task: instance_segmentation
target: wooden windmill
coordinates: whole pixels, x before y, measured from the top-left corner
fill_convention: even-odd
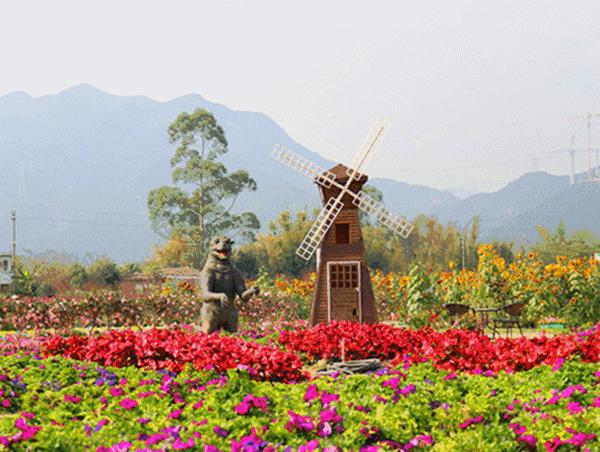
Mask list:
[[[362,171],[389,126],[381,119],[376,125],[349,167],[339,164],[328,171],[293,152],[278,145],[272,153],[273,158],[283,164],[312,179],[319,187],[324,207],[304,238],[295,254],[308,261],[317,251],[317,276],[311,312],[311,324],[341,320],[373,323],[377,321],[377,316],[364,243],[359,222],[359,210],[374,216],[379,222],[404,238],[409,235],[413,227],[405,218],[392,215],[386,208],[362,191],[362,188],[369,178]]]

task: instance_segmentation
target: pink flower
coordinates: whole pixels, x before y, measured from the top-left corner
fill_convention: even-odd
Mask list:
[[[304,400],[308,403],[309,403],[313,400],[319,397],[319,392],[316,385],[312,384],[308,386],[304,396]]]
[[[120,405],[127,410],[129,410],[137,407],[138,406],[138,402],[135,400],[127,398],[125,398],[119,402]]]
[[[472,425],[477,424],[483,422],[484,418],[483,416],[476,416],[478,417],[471,418],[464,422],[459,425],[460,429],[465,429]]]
[[[66,394],[63,399],[66,402],[70,402],[74,404],[78,404],[81,400],[81,398],[79,397]]]
[[[522,443],[528,447],[529,448],[533,449],[535,448],[537,443],[537,439],[535,436],[531,435],[522,435],[518,437],[517,436],[516,441]]]
[[[510,425],[509,423],[509,428],[511,428],[516,435],[521,435],[527,431],[526,427],[525,427],[518,423],[511,423]]]
[[[585,408],[581,406],[579,402],[574,402],[572,401],[567,403],[567,408],[572,416],[573,415],[581,412],[585,410]]]
[[[175,419],[179,418],[183,411],[182,409],[177,409],[179,410],[175,410],[168,415],[168,418],[171,419]]]
[[[117,397],[125,394],[122,388],[118,387],[111,387],[109,392],[113,397]]]

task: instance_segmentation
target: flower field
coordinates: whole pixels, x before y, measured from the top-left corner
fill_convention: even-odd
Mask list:
[[[88,447],[99,451],[156,450],[260,451],[267,450],[525,450],[596,450],[599,445],[596,435],[600,428],[600,325],[577,333],[547,337],[491,340],[479,332],[455,330],[410,329],[343,322],[309,328],[286,329],[258,338],[245,334],[208,336],[189,329],[110,330],[94,336],[64,336],[32,337],[16,346],[6,337],[0,364],[0,443],[15,450],[78,450]],[[387,365],[375,373],[351,376],[315,377],[312,371],[323,359],[339,357],[342,337],[349,358],[380,357]]]
[[[203,335],[192,326],[198,323],[200,299],[189,287],[171,286],[152,295],[130,299],[113,292],[82,293],[66,298],[5,298],[0,300],[2,334],[0,341],[0,445],[13,450],[165,451],[169,450],[244,451],[507,450],[600,450],[600,271],[599,264],[586,258],[543,265],[534,255],[522,256],[509,265],[488,246],[481,246],[478,269],[457,271],[451,263],[447,272],[435,273],[415,266],[408,275],[372,273],[380,319],[396,321],[372,325],[343,322],[308,327],[307,322],[315,275],[302,279],[260,276],[254,283],[262,288],[261,295],[242,307],[240,333]],[[475,319],[467,315],[457,327],[450,328],[441,304],[457,301],[475,307],[496,307],[519,301],[527,302],[525,321],[532,326],[550,319],[566,325],[563,334],[491,339],[476,327]],[[383,369],[363,375],[316,376],[316,370],[343,357],[350,359],[380,358]]]

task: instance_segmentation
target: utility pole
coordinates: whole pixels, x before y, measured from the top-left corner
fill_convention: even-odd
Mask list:
[[[16,294],[16,209],[13,208],[11,211],[12,229],[12,276],[13,290],[13,294]]]

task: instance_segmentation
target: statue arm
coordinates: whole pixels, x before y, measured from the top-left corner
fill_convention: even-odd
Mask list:
[[[235,283],[235,288],[236,292],[240,298],[243,302],[247,302],[253,297],[251,296],[258,295],[259,291],[258,287],[254,287],[249,289],[246,288],[245,282],[240,272],[236,270],[234,279]]]

